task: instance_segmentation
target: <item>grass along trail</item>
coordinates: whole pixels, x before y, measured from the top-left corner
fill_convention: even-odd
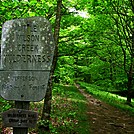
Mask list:
[[[38,124],[42,123],[46,123],[40,120],[43,103],[41,102],[35,102],[31,103],[30,110],[37,111],[39,114],[39,119],[37,125],[37,127],[33,129],[29,129],[29,134],[134,134],[134,117],[129,115],[128,113],[111,106],[95,98],[90,94],[84,91],[85,87],[83,89],[78,85],[65,85],[55,84],[53,89],[52,108],[51,113],[50,128],[50,132],[46,133],[47,132],[41,132],[38,128]],[[6,128],[4,133],[2,134],[11,134],[11,131],[12,132],[10,128]],[[92,91],[96,90],[94,87]],[[2,108],[3,104],[1,104]],[[2,125],[1,123],[0,126]]]
[[[109,105],[95,98],[91,95],[87,93],[82,89],[81,89],[79,85],[76,85],[76,86],[81,93],[85,96],[88,101],[88,107],[89,107],[88,111],[90,126],[90,133],[88,134],[134,134],[134,116],[129,115],[126,111],[125,113],[124,111]]]

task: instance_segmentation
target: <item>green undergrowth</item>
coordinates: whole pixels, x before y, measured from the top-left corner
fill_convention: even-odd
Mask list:
[[[84,89],[89,93],[98,98],[99,99],[100,99],[111,105],[121,109],[129,112],[134,115],[134,111],[133,107],[130,106],[126,104],[126,97],[122,97],[118,95],[113,94],[105,91],[100,90],[100,87],[99,86],[91,85],[93,84],[88,84],[83,82],[79,82],[80,86]],[[134,106],[134,100],[132,100],[132,106]]]
[[[53,134],[84,134],[89,133],[89,121],[88,114],[86,114],[88,109],[87,104],[85,97],[81,94],[75,86],[69,85],[64,85],[54,84],[52,100],[51,111],[50,127],[50,133]],[[40,102],[31,103],[31,109],[33,109],[39,113],[39,119],[38,124],[41,123],[43,124],[44,122],[40,120],[41,113],[42,109],[43,101],[42,102],[38,103]],[[42,134],[49,134],[46,132],[39,132],[37,133]],[[38,131],[36,130],[31,130],[32,132],[35,131],[37,132]]]
[[[62,85],[55,85],[54,89],[53,90],[52,108],[51,117],[51,133],[64,134],[85,134],[89,132],[89,121],[87,113],[86,115],[87,109],[87,105],[85,97],[78,91],[76,87],[67,85],[66,86]]]
[[[9,109],[10,107],[11,109],[11,103],[10,105],[9,101],[7,101],[2,98],[0,98],[0,113],[1,113]]]
[[[2,130],[2,119],[1,114],[5,111],[6,111],[11,108],[13,104],[11,104],[13,103],[5,100],[1,97],[0,98],[0,134]]]
[[[67,86],[56,84],[55,84],[53,89],[52,106],[50,123],[50,130],[49,134],[84,134],[89,133],[89,119],[87,114],[87,109],[88,109],[86,100],[84,96],[79,92],[75,86],[65,85]],[[39,119],[37,125],[37,127],[39,123],[43,123],[40,119],[43,105],[43,101],[39,102],[31,102],[30,105],[30,109],[33,111],[37,111],[39,116]],[[13,106],[13,104],[9,104],[11,103],[2,99],[0,101],[0,112],[3,112],[7,110]],[[30,127],[29,131],[30,133],[47,134],[47,132],[38,132],[38,128],[31,129]],[[10,132],[10,130],[6,129],[5,128],[6,131]],[[0,124],[1,125],[2,121]]]

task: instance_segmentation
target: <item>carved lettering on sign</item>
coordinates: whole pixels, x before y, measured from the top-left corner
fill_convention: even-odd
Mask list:
[[[1,82],[0,83],[1,95],[4,99],[8,100],[25,101],[38,101],[42,100],[45,96],[51,68],[53,59],[54,51],[55,48],[54,41],[50,24],[44,17],[29,17],[31,18],[19,19],[13,20],[5,22],[2,29],[1,56],[1,63],[0,61],[1,69],[0,78]]]
[[[28,41],[26,42],[35,41],[40,41],[40,36],[38,35],[17,35],[17,40],[20,41],[25,41],[23,42]]]
[[[27,32],[29,29],[30,27],[30,32],[37,32],[38,28],[38,26],[34,20],[33,23],[29,23],[20,25],[20,24],[17,25],[17,29],[16,30],[23,32]],[[21,26],[21,27],[20,28],[20,26]]]
[[[21,62],[26,63],[30,63],[45,62],[49,62],[49,57],[47,57],[44,55],[4,55],[5,59],[5,62],[11,63],[15,63],[13,64],[17,63],[15,62],[20,63]]]
[[[26,85],[19,86],[18,84],[18,86],[9,84],[3,84],[2,86],[2,90],[14,90],[12,89],[17,90],[19,91],[20,90],[25,90],[25,87],[26,89]],[[29,90],[34,92],[35,90],[39,91],[44,89],[45,87],[44,83],[43,85],[37,85],[29,84],[31,85],[27,85],[27,86],[29,89]]]
[[[24,19],[20,19],[6,22],[3,27],[3,33],[4,33],[2,37],[2,49],[1,55],[2,53],[2,63],[6,68],[11,69],[10,64],[12,67],[13,68],[19,68],[19,64],[20,65],[24,64],[23,67],[23,69],[34,70],[38,70],[40,66],[40,70],[44,70],[46,69],[50,70],[50,67],[51,65],[54,52],[54,43],[52,35],[48,21],[46,21],[46,19],[42,17],[34,17],[32,18]],[[28,63],[28,66],[25,65]],[[10,25],[11,22],[11,27]],[[10,31],[9,33],[7,32]],[[22,67],[20,67],[21,68],[22,70]]]
[[[21,75],[19,76],[13,76],[12,79],[14,81],[32,81],[37,80],[37,77],[35,76],[30,76],[26,75],[28,76]]]
[[[38,117],[38,114],[35,112],[27,110],[21,109],[13,109],[9,110],[3,113],[2,114],[3,125],[6,127],[35,127]]]

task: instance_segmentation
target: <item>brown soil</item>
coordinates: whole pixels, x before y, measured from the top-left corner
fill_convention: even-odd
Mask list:
[[[87,93],[85,93],[82,89],[81,90],[77,84],[77,86],[78,88],[83,95],[87,98],[88,102],[89,109],[88,113],[90,122],[90,134],[134,134],[134,116],[129,115],[128,113],[123,111],[119,109],[109,105],[95,98],[91,95]]]

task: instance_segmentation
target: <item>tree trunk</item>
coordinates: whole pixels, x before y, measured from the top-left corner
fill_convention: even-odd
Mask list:
[[[130,68],[128,75],[128,86],[127,84],[128,89],[126,90],[128,90],[127,97],[127,104],[131,105],[131,101],[132,97],[131,98],[133,84],[133,63],[131,63]]]
[[[60,28],[61,14],[62,0],[58,0],[57,3],[56,19],[55,22],[54,34],[55,46],[54,58],[53,59],[52,69],[50,73],[50,77],[47,90],[46,95],[44,100],[44,104],[42,114],[41,119],[44,123],[43,125],[39,126],[40,130],[43,131],[49,131],[49,123],[51,110],[51,106],[52,92],[52,77],[54,73],[55,68],[56,68],[57,59],[58,55],[58,48],[59,34]]]
[[[131,98],[132,100],[131,94],[132,94],[134,89],[133,88],[134,84],[133,86],[134,82],[134,79],[133,81],[134,77],[133,74],[134,76],[134,30],[133,28],[132,35],[132,48],[131,61],[130,69],[128,75],[128,89],[127,100],[127,104],[129,104],[130,106],[131,102]]]
[[[128,78],[127,87],[127,104],[131,104],[132,95],[131,95],[133,91],[133,82],[134,68],[133,70],[134,64],[134,27],[134,21],[133,23],[134,17],[129,15],[128,14],[128,9],[126,8],[123,13],[120,9],[121,6],[123,6],[118,3],[120,3],[119,0],[118,0],[116,4],[116,1],[114,4],[111,0],[112,7],[114,12],[117,14],[118,18],[117,17],[113,17],[114,21],[116,22],[117,30],[117,34],[119,38],[120,44],[124,57],[124,70],[127,74],[127,80]],[[127,2],[129,2],[130,9],[134,14],[134,0],[131,0]],[[131,59],[130,60],[127,60],[127,55],[128,51]],[[129,66],[129,68],[127,71],[127,66]],[[130,16],[131,20],[127,18],[129,18]],[[125,4],[124,2],[123,4]]]

